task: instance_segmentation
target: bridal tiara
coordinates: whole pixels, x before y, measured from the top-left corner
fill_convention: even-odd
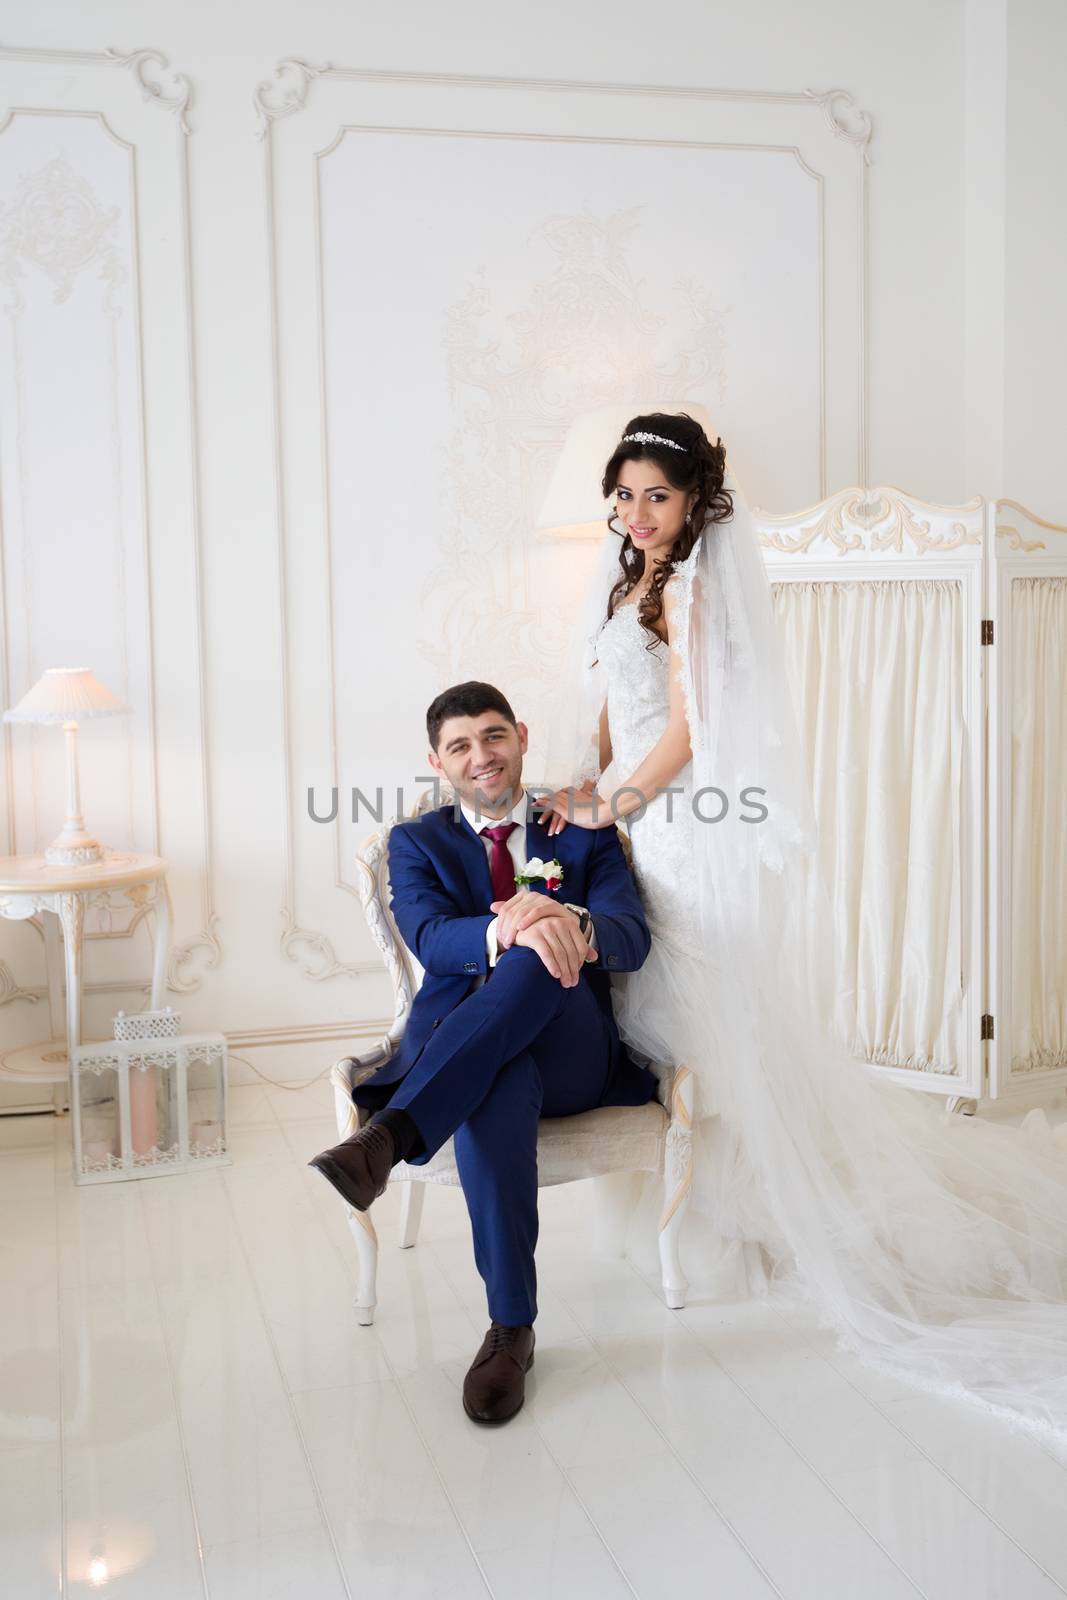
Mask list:
[[[621,443],[633,442],[662,444],[685,453],[685,446],[671,439],[652,433],[642,431],[629,434],[623,437]]]

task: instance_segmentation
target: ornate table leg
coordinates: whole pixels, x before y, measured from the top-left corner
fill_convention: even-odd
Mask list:
[[[62,975],[63,969],[63,956],[59,914],[45,910],[41,915],[45,947],[47,984],[48,988],[50,1024],[50,1039],[58,1040],[65,1036],[65,1023]],[[61,1114],[67,1109],[68,1089],[66,1083],[55,1082],[53,1089],[53,1109],[56,1114]]]
[[[66,980],[66,1011],[68,1051],[72,1053],[74,1046],[81,1043],[81,1010],[82,954],[84,919],[84,901],[78,893],[60,895],[59,915],[64,937],[64,957]]]
[[[150,1008],[154,1010],[162,1007],[169,951],[172,914],[167,880],[165,875],[159,880],[154,905],[154,929],[153,962]]]
[[[50,1037],[57,1040],[64,1036],[65,1020],[62,973],[63,969],[63,955],[59,915],[45,910],[41,915],[45,948],[50,1020]]]

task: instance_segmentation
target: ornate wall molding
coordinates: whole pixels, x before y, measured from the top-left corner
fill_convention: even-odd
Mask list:
[[[182,132],[187,135],[191,131],[186,114],[192,99],[192,87],[189,79],[171,67],[167,56],[160,50],[144,48],[124,53],[109,46],[101,52],[0,45],[0,59],[91,65],[107,65],[128,68],[136,80],[146,101],[157,104],[175,114]]]
[[[280,918],[279,948],[284,958],[295,965],[307,980],[317,982],[340,976],[358,977],[361,972],[378,970],[371,962],[341,962],[327,933],[302,926],[296,911],[296,884],[293,839],[293,790],[290,767],[290,695],[287,545],[287,521],[283,487],[279,304],[273,162],[271,134],[275,120],[303,109],[310,81],[320,73],[295,56],[279,63],[274,78],[258,85],[253,98],[262,119],[258,135],[265,142],[267,259],[270,316],[270,353],[272,380],[271,411],[273,491],[275,514],[275,554],[277,569],[280,739],[282,760],[284,833],[283,890]]]
[[[181,137],[178,148],[181,215],[182,277],[184,291],[189,405],[191,495],[194,527],[192,544],[195,598],[195,628],[201,756],[200,804],[205,855],[201,886],[201,928],[193,938],[172,947],[168,963],[167,988],[184,994],[199,989],[203,977],[194,964],[200,954],[208,971],[217,968],[222,958],[214,896],[213,834],[210,801],[210,750],[204,638],[203,531],[201,483],[202,442],[198,398],[199,371],[196,345],[190,181],[187,136],[192,132],[186,114],[192,98],[190,79],[171,68],[167,57],[159,50],[141,49],[124,54],[109,47],[104,53],[110,64],[130,69],[141,88],[144,99],[174,113]]]
[[[26,381],[22,320],[26,307],[23,289],[31,270],[50,283],[52,304],[65,305],[85,274],[105,285],[101,301],[108,358],[108,397],[103,405],[110,456],[110,479],[114,496],[110,519],[115,531],[115,595],[120,616],[121,692],[130,699],[128,644],[136,622],[129,615],[123,462],[126,453],[119,426],[120,355],[123,291],[129,295],[129,326],[137,393],[143,393],[139,248],[133,143],[119,136],[102,110],[76,111],[63,107],[10,106],[0,125],[0,134],[11,131],[19,118],[38,118],[52,123],[75,119],[95,126],[126,158],[128,188],[125,215],[129,254],[127,263],[120,240],[121,207],[103,205],[91,181],[76,169],[61,148],[39,166],[21,172],[13,200],[0,223],[0,280],[7,288],[5,303],[14,349],[12,368],[15,450],[18,460],[18,499],[25,508],[31,499],[22,420],[27,410],[24,392]],[[21,520],[26,652],[32,657],[30,620],[34,614],[34,596],[30,582],[31,546],[28,524]],[[157,749],[154,717],[149,713],[146,731],[151,754],[150,793],[153,847],[158,853],[158,812]],[[146,519],[139,520],[144,595],[150,594],[151,568]],[[30,753],[34,816],[39,788],[36,741]],[[14,801],[9,797],[9,850],[15,851]],[[148,688],[151,682],[151,638],[146,628]],[[7,743],[9,781],[14,784],[13,747]],[[129,826],[133,830],[133,790],[128,786]],[[5,654],[4,673],[5,704],[11,673]],[[136,468],[143,484],[145,465],[142,447]],[[0,596],[0,618],[7,619],[7,595]],[[133,926],[105,937],[130,937]]]
[[[107,59],[114,65],[131,70],[142,90],[142,95],[146,102],[156,104],[176,115],[181,132],[187,136],[192,132],[186,115],[193,96],[189,78],[170,67],[168,59],[162,52],[151,49],[140,49],[124,54],[109,47],[104,52]],[[149,74],[150,67],[155,69],[154,75]]]
[[[274,70],[274,78],[258,86],[255,102],[259,110],[259,91],[272,89],[284,69],[295,67],[308,77],[300,92],[300,104],[286,109],[281,115],[302,108],[312,79],[325,77],[348,82],[451,86],[597,95],[788,105],[816,105],[822,109],[832,133],[864,148],[873,134],[870,116],[855,105],[854,97],[844,89],[787,91],[692,85],[649,84],[617,81],[558,79],[345,67],[328,64],[315,68],[302,57],[283,57]]]
[[[328,63],[318,67],[299,57],[282,58],[275,67],[271,78],[260,83],[253,92],[253,103],[261,122],[256,136],[261,139],[265,138],[273,121],[292,115],[304,108],[312,81],[331,70]]]
[[[325,1023],[226,1031],[225,1036],[231,1050],[331,1042],[339,1043],[350,1049],[356,1042],[368,1040],[376,1042],[385,1034],[390,1024],[388,1019],[370,1019],[363,1018]],[[235,1081],[235,1075],[231,1074],[231,1081]]]
[[[855,105],[854,97],[847,91],[840,89],[825,91],[804,90],[804,95],[823,110],[828,126],[835,137],[843,138],[857,148],[865,166],[870,164],[870,152],[868,148],[872,134],[872,124],[870,116]]]
[[[854,146],[859,158],[860,223],[859,282],[860,433],[859,482],[868,484],[870,471],[869,408],[869,232],[867,172],[871,164],[872,118],[846,89],[786,91],[694,86],[650,85],[628,83],[348,68],[327,63],[317,66],[298,56],[283,57],[274,68],[273,77],[258,84],[252,99],[260,121],[257,137],[265,139],[273,122],[305,109],[313,82],[322,79],[371,84],[437,85],[595,95],[800,106],[818,108],[833,136]]]
[[[857,150],[860,193],[865,197],[858,211],[860,275],[858,323],[859,360],[859,460],[861,475],[866,479],[869,455],[867,432],[866,168],[870,159],[871,120],[844,90],[788,92],[386,71],[317,64],[295,55],[281,58],[270,77],[257,84],[252,97],[258,121],[256,136],[264,142],[274,401],[272,409],[277,528],[280,650],[282,661],[281,717],[285,772],[285,882],[281,910],[281,950],[312,981],[377,969],[373,963],[340,960],[328,935],[302,926],[297,912],[293,838],[293,799],[290,769],[290,691],[286,506],[283,491],[283,427],[280,394],[280,320],[274,129],[277,123],[307,109],[314,88],[325,81],[369,84],[509,89],[549,93],[761,103],[819,110],[835,138],[844,139]],[[823,176],[805,160],[796,146],[761,143],[614,137],[609,134],[538,134],[530,132],[400,126],[390,120],[388,132],[424,136],[436,133],[452,137],[557,139],[561,141],[755,150],[789,154],[819,186],[820,276],[819,341],[823,389],[826,381],[826,220],[822,192]],[[333,777],[336,782],[338,752],[333,617],[329,616],[329,690]],[[352,896],[360,893],[342,871],[342,833],[339,819],[334,825],[335,887]],[[316,240],[321,361],[323,316],[320,189],[316,182]],[[341,120],[333,139],[314,153],[317,170],[346,133],[361,130]],[[820,402],[821,486],[826,484],[826,398]],[[326,564],[331,566],[328,475],[324,485]]]
[[[173,114],[177,130],[180,261],[188,383],[194,608],[200,760],[199,802],[203,843],[200,928],[196,936],[172,948],[167,985],[181,993],[199,989],[203,977],[196,967],[217,968],[222,956],[214,894],[213,828],[210,807],[210,743],[206,685],[205,620],[201,486],[202,437],[198,401],[198,370],[194,323],[194,297],[188,140],[191,130],[188,114],[194,95],[190,78],[172,67],[166,53],[156,49],[76,51],[0,45],[0,59],[126,69],[145,101]],[[161,850],[154,630],[149,626],[149,712],[154,798],[154,850]],[[138,351],[142,481],[147,484],[147,457],[145,447],[145,399],[140,302],[140,235],[135,225],[132,236],[137,279],[136,326]],[[76,113],[59,107],[19,107],[28,113],[52,116],[95,115],[114,138],[102,111]],[[5,641],[1,666],[5,703],[11,687]],[[147,520],[145,524],[145,566],[151,594],[151,548]],[[4,731],[8,784],[12,782],[10,729]],[[0,569],[0,603],[4,600],[3,573]],[[132,218],[139,216],[135,195]]]
[[[8,298],[5,308],[10,317],[23,308],[21,285],[24,260],[33,264],[50,282],[57,305],[70,299],[76,278],[89,266],[96,265],[101,276],[113,290],[121,275],[114,238],[119,214],[115,207],[105,212],[89,182],[75,173],[62,153],[56,154],[35,172],[23,174],[13,205],[8,209],[0,226],[0,281],[7,286]],[[116,310],[109,294],[108,308]],[[63,227],[56,225],[61,214]]]

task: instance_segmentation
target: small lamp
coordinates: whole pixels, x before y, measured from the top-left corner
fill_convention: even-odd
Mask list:
[[[63,829],[46,851],[45,858],[50,865],[85,865],[99,860],[103,853],[100,843],[86,831],[81,812],[76,738],[80,719],[125,713],[128,709],[87,669],[50,668],[15,706],[4,712],[4,721],[45,724],[63,724],[66,744],[66,819]]]
[[[610,507],[600,496],[599,483],[603,468],[619,441],[626,423],[639,407],[632,404],[626,406],[614,405],[581,414],[571,423],[538,515],[536,526],[538,540],[593,540],[602,536]],[[647,408],[671,412],[686,412],[711,435],[712,426],[708,410],[699,404],[682,402]]]

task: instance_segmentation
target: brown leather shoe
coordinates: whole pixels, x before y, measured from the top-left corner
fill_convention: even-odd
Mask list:
[[[524,1404],[525,1374],[533,1366],[535,1337],[532,1326],[508,1327],[493,1321],[481,1347],[465,1377],[463,1388],[463,1405],[467,1416],[479,1423],[502,1423],[514,1416]]]
[[[364,1212],[386,1188],[395,1157],[394,1140],[388,1129],[380,1123],[370,1123],[338,1145],[326,1150],[311,1160],[309,1165],[319,1171],[354,1209]]]

